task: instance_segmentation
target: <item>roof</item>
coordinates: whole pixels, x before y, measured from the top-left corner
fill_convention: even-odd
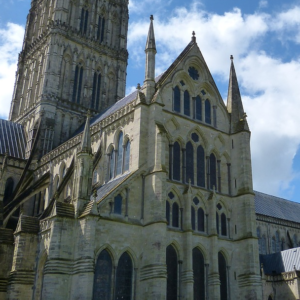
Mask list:
[[[264,273],[269,275],[273,275],[280,274],[284,272],[290,272],[295,270],[293,269],[300,270],[300,248],[294,248],[287,250],[267,255],[260,255],[260,263],[263,264]]]
[[[100,187],[97,191],[97,195],[96,199],[95,199],[97,203],[105,197],[121,184],[123,182],[133,174],[132,172],[128,172],[119,177],[117,177]],[[95,198],[94,197],[92,194],[91,199],[91,200]]]
[[[5,120],[0,119],[0,154],[5,154],[7,151],[9,156],[17,158],[25,159],[25,151],[26,141],[25,134],[23,128],[24,127],[20,124]]]
[[[135,91],[126,96],[118,101],[107,109],[95,116],[90,120],[90,126],[92,126],[100,122],[110,115],[114,113],[128,104],[134,101],[137,97],[137,90],[135,90]],[[82,124],[76,131],[73,136],[80,134],[84,129],[85,124]],[[163,75],[165,73],[162,73],[155,78],[155,82],[158,82]],[[144,86],[140,87],[143,88],[143,87]]]
[[[255,191],[255,210],[256,214],[259,214],[276,218],[290,221],[300,223],[300,204],[296,202],[291,201],[281,198],[270,195]]]

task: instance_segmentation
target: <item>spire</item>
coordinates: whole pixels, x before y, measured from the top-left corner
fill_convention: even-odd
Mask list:
[[[79,151],[84,152],[91,153],[91,143],[90,126],[90,111],[88,111],[85,126],[82,137],[81,146],[81,150]]]
[[[247,123],[246,119],[246,115],[244,111],[241,97],[238,83],[234,65],[233,61],[233,57],[231,54],[230,59],[231,61],[230,74],[228,92],[227,105],[227,109],[230,114],[231,114],[231,118],[232,130],[233,128],[235,132],[236,130],[236,125],[240,124],[240,122],[245,121],[244,123]],[[245,129],[249,130],[248,125],[245,125],[247,126],[242,129]]]
[[[146,101],[148,103],[150,103],[153,96],[154,96],[155,92],[155,56],[157,52],[156,47],[154,31],[153,21],[154,19],[152,14],[150,17],[150,24],[147,41],[145,51],[146,55],[145,74],[144,88],[143,91],[145,95]]]
[[[150,17],[150,25],[149,29],[148,34],[146,45],[145,51],[149,50],[151,49],[156,51],[156,45],[154,31],[153,22],[154,18],[152,14]]]

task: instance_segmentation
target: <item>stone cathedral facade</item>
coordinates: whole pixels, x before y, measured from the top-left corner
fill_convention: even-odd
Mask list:
[[[0,299],[41,299],[166,300],[193,299],[230,300],[299,299],[297,262],[290,269],[291,256],[297,261],[298,239],[300,235],[299,204],[253,191],[250,146],[250,132],[243,106],[233,61],[231,56],[227,105],[223,101],[197,44],[195,35],[170,67],[161,76],[155,77],[155,58],[157,54],[152,15],[145,50],[145,76],[143,85],[138,85],[136,91],[125,97],[125,87],[127,59],[128,2],[124,0],[108,1],[32,0],[27,22],[23,46],[20,54],[9,120],[0,120]],[[279,256],[282,260],[282,266],[274,263]]]

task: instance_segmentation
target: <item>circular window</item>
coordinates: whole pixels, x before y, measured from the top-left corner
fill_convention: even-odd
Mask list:
[[[190,76],[193,80],[198,80],[199,78],[199,73],[197,69],[193,67],[189,67],[188,72]]]

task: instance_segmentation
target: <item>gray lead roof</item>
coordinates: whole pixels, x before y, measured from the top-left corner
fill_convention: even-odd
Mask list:
[[[299,223],[300,221],[300,203],[294,202],[281,198],[270,195],[255,191],[255,210],[256,214],[258,214],[272,217]]]
[[[17,158],[25,159],[25,151],[26,141],[23,126],[20,124],[5,120],[0,119],[0,154],[5,154],[7,151],[9,156]]]

